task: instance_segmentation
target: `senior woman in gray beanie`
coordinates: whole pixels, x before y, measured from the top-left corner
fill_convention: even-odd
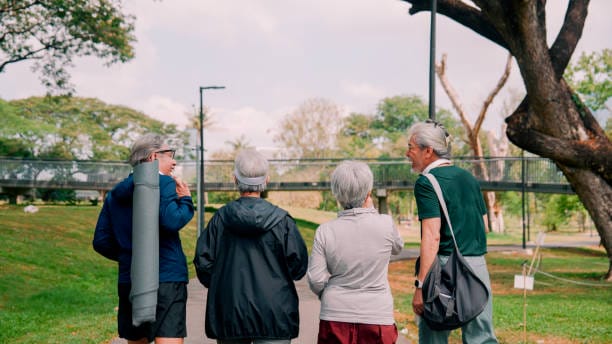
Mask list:
[[[206,335],[221,344],[285,344],[298,336],[299,328],[298,295],[293,281],[301,279],[306,273],[308,258],[306,247],[293,218],[284,210],[259,197],[268,183],[268,162],[263,155],[254,150],[245,150],[237,154],[233,176],[241,197],[227,204],[218,210],[198,239],[194,261],[198,279],[208,290],[205,323]]]
[[[387,275],[390,256],[400,254],[403,244],[391,216],[379,214],[373,206],[371,195],[373,184],[373,175],[366,163],[354,161],[345,161],[336,168],[331,177],[331,186],[332,192],[344,210],[340,211],[336,219],[320,225],[316,232],[307,275],[310,288],[321,299],[321,304],[318,343],[375,343],[388,344],[395,343],[398,335],[393,315],[393,301]]]

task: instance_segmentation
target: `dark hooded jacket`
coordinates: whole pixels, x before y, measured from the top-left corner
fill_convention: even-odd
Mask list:
[[[119,265],[118,283],[131,283],[130,277],[132,250],[132,202],[134,190],[133,176],[131,175],[116,185],[106,198],[99,216],[94,235],[93,246],[96,251],[107,258],[118,261]],[[192,199],[187,196],[179,198],[176,192],[176,183],[172,177],[160,174],[159,184],[160,190],[159,231],[159,282],[188,282],[188,273],[186,259],[182,247],[179,232],[192,218],[194,214]]]
[[[291,339],[298,337],[299,323],[298,295],[293,281],[301,279],[307,270],[308,258],[307,249],[292,217],[285,211],[260,198],[243,197],[220,208],[210,221],[198,239],[194,261],[198,279],[208,290],[205,324],[206,336],[215,339]]]

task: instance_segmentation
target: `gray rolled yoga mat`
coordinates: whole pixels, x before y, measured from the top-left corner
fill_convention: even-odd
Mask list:
[[[159,206],[160,198],[158,161],[148,162],[134,166],[133,179],[134,183],[133,206],[133,216],[131,276],[131,286],[130,299],[132,303],[132,322],[135,327],[146,322],[154,322],[156,315],[157,295],[159,283]]]

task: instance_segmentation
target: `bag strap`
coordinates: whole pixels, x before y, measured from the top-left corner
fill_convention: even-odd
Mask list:
[[[430,181],[434,189],[448,224],[455,247],[458,252],[460,252],[455,238],[454,233],[448,212],[445,200],[444,200],[441,188],[435,176],[430,173],[422,174],[424,176]]]

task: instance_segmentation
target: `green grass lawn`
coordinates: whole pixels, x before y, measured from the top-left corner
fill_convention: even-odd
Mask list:
[[[2,269],[0,276],[0,343],[98,343],[115,335],[116,275],[116,264],[103,258],[94,252],[91,246],[94,226],[100,207],[41,207],[37,214],[25,214],[22,207],[0,207],[0,265]]]
[[[521,274],[521,264],[529,257],[519,253],[511,254],[503,253],[489,254],[488,259],[494,291],[494,312],[500,333],[508,343],[518,342],[522,328],[524,304],[527,303],[527,330],[531,339],[550,338],[546,342],[561,342],[560,338],[568,339],[576,343],[612,343],[612,284],[601,281],[601,277],[608,271],[608,259],[603,250],[582,248],[543,249],[539,269],[548,275],[536,272],[534,291],[527,291],[525,298],[522,289],[514,289],[514,274]]]
[[[0,205],[0,343],[102,343],[116,337],[116,263],[108,260],[95,253],[91,246],[95,224],[100,208],[92,206],[42,206],[36,214],[25,214],[22,207]],[[544,338],[546,343],[612,343],[612,288],[568,283],[537,274],[535,290],[527,293],[528,342],[533,343]],[[492,252],[487,257],[493,283],[496,332],[502,343],[522,343],[523,295],[521,290],[513,289],[514,274],[520,274],[522,262],[531,258],[520,252],[510,253]],[[602,250],[578,249],[542,250],[541,269],[565,279],[600,285],[598,278],[607,271],[607,258]],[[414,260],[391,263],[389,275],[396,302],[398,328],[408,326],[410,333],[416,334],[411,309]],[[195,246],[196,230],[195,219],[180,232],[188,262],[190,277],[196,277],[191,262]],[[307,245],[311,246],[319,218],[298,219],[299,212],[292,212]],[[509,241],[516,243],[516,238],[501,235],[492,239],[501,243]],[[458,336],[453,336],[453,342],[458,343]],[[213,214],[206,212],[206,220]]]

